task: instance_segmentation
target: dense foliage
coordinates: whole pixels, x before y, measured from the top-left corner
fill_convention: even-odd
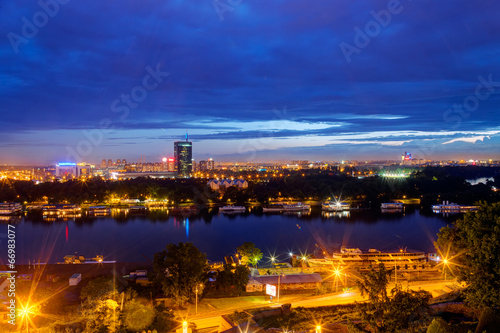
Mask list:
[[[246,265],[251,264],[255,266],[259,263],[258,262],[262,259],[263,255],[262,251],[258,248],[257,248],[255,244],[251,242],[244,242],[241,246],[237,247],[237,253],[242,265]]]
[[[360,316],[361,322],[357,322],[353,323],[353,329],[362,332],[417,332],[421,329],[426,326],[425,318],[427,313],[428,303],[431,298],[431,294],[425,291],[403,290],[399,284],[391,291],[391,297],[387,294],[387,289],[389,281],[390,272],[386,269],[384,264],[380,264],[378,270],[373,270],[365,275],[357,283],[362,296],[367,296],[369,302],[358,304],[357,310]]]
[[[154,259],[154,267],[153,265],[154,274],[153,278],[156,286],[161,289],[164,294],[171,297],[177,304],[182,306],[189,300],[195,297],[195,291],[197,287],[207,282],[207,276],[208,268],[206,254],[203,253],[191,243],[181,243],[175,244],[169,243],[164,250],[155,254]]]
[[[370,202],[374,205],[395,198],[399,199],[403,197],[421,198],[424,205],[436,203],[445,200],[466,204],[472,204],[477,200],[500,201],[499,193],[491,190],[492,186],[500,187],[500,176],[496,174],[495,181],[473,186],[466,182],[467,176],[490,175],[499,171],[495,168],[466,167],[444,168],[428,168],[416,170],[411,177],[402,179],[389,179],[377,176],[363,178],[353,177],[350,173],[325,170],[306,170],[298,172],[287,172],[281,177],[258,177],[245,174],[235,175],[251,179],[248,189],[240,190],[230,186],[224,193],[217,193],[206,187],[208,179],[155,179],[142,177],[118,181],[104,180],[97,178],[83,180],[71,180],[64,182],[45,182],[37,185],[29,181],[20,181],[4,180],[0,181],[0,201],[34,202],[47,200],[51,203],[69,202],[78,204],[85,203],[100,203],[119,198],[143,199],[167,199],[176,203],[188,202],[205,205],[211,202],[233,202],[242,203],[252,201],[266,203],[270,199],[282,197],[303,200],[311,198],[321,200],[338,197]]]
[[[463,218],[459,219],[450,226],[442,228],[438,235],[437,246],[440,250],[443,257],[447,257],[449,264],[444,268],[450,269],[452,274],[456,275],[459,281],[465,282],[468,286],[465,293],[467,301],[473,306],[481,309],[485,308],[496,309],[500,308],[500,202],[490,205],[483,202],[478,212],[469,212]]]

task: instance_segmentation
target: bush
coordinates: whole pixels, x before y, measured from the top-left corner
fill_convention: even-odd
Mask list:
[[[450,332],[449,325],[441,318],[440,317],[433,319],[433,320],[427,329],[427,333],[446,333]]]

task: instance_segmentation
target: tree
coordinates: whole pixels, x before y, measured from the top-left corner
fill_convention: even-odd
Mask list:
[[[243,265],[247,265],[250,263],[254,265],[255,266],[262,259],[263,255],[263,254],[260,249],[256,247],[254,243],[250,242],[244,242],[242,245],[237,248],[237,251],[241,261],[242,266]]]
[[[239,294],[245,290],[249,280],[250,271],[248,267],[243,265],[238,265],[235,267],[231,265],[225,264],[223,270],[219,271],[216,278],[216,290],[224,292],[228,292],[232,290]]]
[[[466,213],[463,218],[457,220],[450,226],[442,228],[438,234],[436,246],[441,255],[447,259],[447,265],[457,277],[458,281],[467,283],[467,287],[465,291],[466,300],[474,307],[482,311],[491,310],[495,312],[500,306],[500,250],[500,203],[488,204],[481,201],[479,211]]]
[[[134,300],[128,302],[125,307],[123,313],[123,324],[129,329],[133,331],[139,331],[149,327],[152,323],[156,315],[155,310],[151,305],[143,304],[139,301],[134,299]]]
[[[87,326],[87,331],[92,332],[114,332],[118,329],[119,309],[120,291],[123,286],[117,281],[110,277],[99,277],[89,282],[82,290],[79,297],[84,301],[82,305],[82,315],[88,319]]]
[[[154,281],[156,285],[160,287],[165,294],[172,297],[174,302],[182,306],[191,298],[195,296],[194,291],[196,286],[206,282],[208,269],[206,254],[203,253],[191,243],[181,243],[177,245],[172,243],[166,246],[166,250],[156,253],[154,257]]]
[[[446,258],[459,281],[463,281],[467,283],[466,297],[467,301],[477,308],[498,308],[500,304],[500,294],[492,291],[500,290],[500,203],[489,205],[481,203],[478,212],[468,212],[463,218],[456,221],[450,226],[442,228],[438,234],[437,248],[440,249],[441,255]]]
[[[449,333],[450,331],[448,324],[442,319],[442,318],[438,317],[434,319],[433,320],[427,329],[426,333]]]
[[[373,269],[357,282],[362,296],[367,296],[370,302],[363,304],[358,304],[358,309],[362,322],[354,324],[356,328],[364,332],[400,332],[410,327],[415,330],[420,328],[424,324],[419,320],[423,318],[423,312],[427,309],[431,294],[425,291],[402,290],[401,286],[397,285],[391,292],[391,298],[387,292],[389,277],[391,272],[386,269],[384,264],[380,264],[378,270]]]

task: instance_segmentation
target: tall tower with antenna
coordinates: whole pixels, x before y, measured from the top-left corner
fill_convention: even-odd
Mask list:
[[[192,142],[189,141],[188,137],[188,133],[186,130],[185,141],[178,141],[174,142],[174,150],[175,168],[179,176],[189,176],[192,172],[193,168],[192,161]]]

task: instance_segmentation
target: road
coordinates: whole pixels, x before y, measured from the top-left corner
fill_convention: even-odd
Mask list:
[[[292,303],[292,308],[299,307],[312,307],[338,305],[364,301],[364,299],[357,290],[356,292],[331,294],[327,296],[314,296],[304,297],[298,296],[291,298],[285,299],[284,302],[276,303],[265,302],[259,301],[249,302],[243,307],[241,303],[236,307],[232,307],[222,310],[200,311],[199,315],[187,319],[195,324],[198,329],[218,328],[221,322],[221,316],[230,314],[237,310],[256,308],[265,306],[278,307],[285,303]],[[439,281],[414,282],[409,285],[410,289],[415,290],[425,290],[430,292],[433,297],[440,296],[453,290],[458,286],[454,280],[437,280]],[[388,286],[388,292],[394,288],[394,284]],[[403,283],[403,288],[407,287],[407,283]],[[184,313],[184,318],[188,315]]]

